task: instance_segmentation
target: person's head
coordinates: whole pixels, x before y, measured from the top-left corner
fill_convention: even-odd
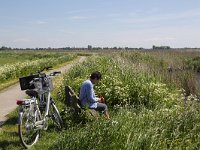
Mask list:
[[[101,78],[101,73],[98,71],[96,71],[92,73],[90,77],[91,82],[94,84],[98,83]]]

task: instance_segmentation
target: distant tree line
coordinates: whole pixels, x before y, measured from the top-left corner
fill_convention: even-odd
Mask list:
[[[118,46],[110,47],[93,47],[92,45],[88,45],[88,47],[87,48],[83,47],[70,47],[54,48],[50,47],[44,48],[13,48],[4,46],[0,47],[0,51],[3,50],[66,50],[70,51],[75,50],[95,50],[93,51],[98,50],[171,50],[173,49],[169,46],[157,46],[153,45],[152,48],[153,49],[146,49],[142,47],[138,48],[126,47],[116,47]],[[198,48],[189,48],[183,47],[185,48],[176,48],[177,50],[180,49],[184,50],[189,49],[193,50],[194,49],[200,49]],[[173,50],[175,50],[174,47]]]
[[[88,47],[87,48],[83,47],[70,47],[54,48],[50,47],[46,48],[14,48],[3,46],[0,48],[0,50],[131,50],[144,49],[142,48],[137,48],[121,47],[115,47],[117,46],[113,47],[92,47],[92,45],[88,45]]]
[[[157,46],[153,45],[152,49],[153,47],[153,50],[161,49],[159,50],[166,50],[170,49],[170,46]]]

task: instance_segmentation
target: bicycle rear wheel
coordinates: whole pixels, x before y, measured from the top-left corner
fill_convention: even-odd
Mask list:
[[[50,105],[50,115],[53,121],[58,127],[58,128],[62,129],[63,127],[63,122],[59,112],[54,102],[53,103],[53,99]]]
[[[20,137],[21,142],[25,148],[29,148],[30,147],[37,142],[39,138],[40,132],[39,130],[36,130],[34,125],[35,121],[39,120],[39,116],[37,111],[32,112],[31,113],[29,109],[27,109],[19,113],[19,120],[18,129],[18,133]]]

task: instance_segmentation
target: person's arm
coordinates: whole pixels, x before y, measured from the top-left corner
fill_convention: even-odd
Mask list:
[[[95,98],[93,91],[93,86],[90,84],[88,84],[86,89],[86,93],[88,100],[92,103],[98,102],[96,100],[96,96]]]

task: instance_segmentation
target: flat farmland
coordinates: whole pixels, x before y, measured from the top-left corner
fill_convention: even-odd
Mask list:
[[[29,52],[23,51],[4,51],[0,52],[0,89],[1,89],[8,86],[14,82],[20,77],[30,75],[28,74],[34,73],[42,69],[43,67],[48,66],[52,66],[54,67],[59,65],[70,61],[76,58],[77,56],[76,54],[72,54],[63,52],[59,52],[59,53],[47,51],[46,52],[36,51],[27,51]]]
[[[39,142],[29,149],[108,149],[172,149],[198,149],[200,144],[199,140],[200,130],[200,119],[199,91],[198,80],[200,64],[200,51],[167,50],[155,51],[142,50],[140,51],[114,51],[104,52],[100,51],[94,55],[88,56],[87,60],[74,66],[67,72],[63,74],[61,78],[56,81],[56,88],[53,95],[58,105],[66,128],[60,133],[51,125],[47,132],[43,132]],[[94,89],[97,95],[103,96],[106,100],[111,116],[111,120],[106,120],[102,117],[96,120],[89,117],[85,114],[83,109],[74,119],[69,107],[65,106],[65,86],[68,85],[78,94],[81,85],[83,81],[89,78],[91,72],[98,70],[102,73],[102,79]],[[23,148],[19,142],[17,134],[17,128],[15,125],[17,121],[17,114],[15,110],[10,116],[9,119],[3,127],[1,132],[3,149],[10,149],[14,148],[21,149]]]

